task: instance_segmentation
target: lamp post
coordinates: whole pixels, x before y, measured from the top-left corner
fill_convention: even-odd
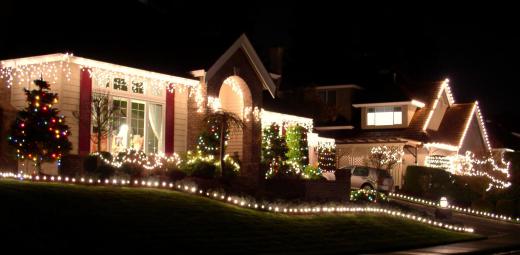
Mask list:
[[[441,197],[439,201],[439,206],[435,211],[435,217],[439,219],[447,219],[451,218],[452,214],[451,210],[449,208],[449,203],[447,198],[445,197]]]

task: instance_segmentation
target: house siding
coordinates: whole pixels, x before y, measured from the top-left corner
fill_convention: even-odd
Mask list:
[[[175,106],[174,113],[174,152],[178,153],[187,152],[187,145],[188,123],[188,89],[184,87],[184,88],[175,90],[175,97],[174,102]]]

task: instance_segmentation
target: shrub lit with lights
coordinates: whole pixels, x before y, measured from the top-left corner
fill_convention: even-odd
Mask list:
[[[301,174],[304,168],[308,163],[308,157],[307,130],[303,127],[299,125],[292,125],[286,128],[286,140],[288,151],[286,154],[287,158],[287,163],[290,167],[288,169],[296,174]]]
[[[61,158],[71,150],[71,144],[68,139],[70,133],[68,125],[66,125],[64,116],[59,114],[59,110],[54,107],[58,102],[58,97],[56,93],[50,92],[50,85],[42,79],[33,81],[38,89],[29,90],[24,88],[28,105],[22,110],[18,112],[15,120],[11,127],[9,138],[8,136],[9,144],[14,148],[17,160],[32,160],[34,163],[38,172],[41,172],[41,164],[44,162],[53,162],[58,161],[58,165]]]
[[[351,190],[350,197],[350,201],[355,202],[367,202],[371,203],[386,202],[388,201],[388,196],[381,192],[371,189],[359,189],[355,190]]]
[[[336,168],[336,152],[335,147],[329,146],[320,146],[317,148],[318,162],[318,166],[321,172],[334,172]]]
[[[280,135],[280,128],[277,124],[273,123],[269,127],[263,129],[262,142],[262,163],[267,167],[266,178],[271,178],[279,173],[284,171],[285,165],[285,160],[287,160],[286,154],[288,150],[285,140],[285,138]]]

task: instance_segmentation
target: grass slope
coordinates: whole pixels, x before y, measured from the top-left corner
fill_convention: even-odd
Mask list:
[[[88,187],[76,185],[35,183],[22,183],[12,180],[0,180],[0,228],[2,235],[1,242],[23,249],[58,251],[137,251],[198,252],[205,251],[221,253],[341,253],[369,252],[410,248],[473,239],[476,235],[455,233],[407,221],[379,215],[368,215],[288,216],[239,208],[206,198],[165,190],[106,187]]]

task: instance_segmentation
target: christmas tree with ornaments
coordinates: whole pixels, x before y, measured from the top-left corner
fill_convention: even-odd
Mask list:
[[[12,125],[10,135],[8,138],[10,145],[14,147],[15,153],[18,160],[29,160],[33,162],[40,173],[42,162],[60,162],[61,158],[71,150],[71,144],[67,138],[70,134],[69,127],[66,125],[64,116],[59,114],[59,110],[54,107],[58,102],[58,95],[49,91],[50,85],[42,79],[33,81],[38,89],[29,90],[24,88],[28,104],[27,107],[17,113],[17,117]]]

